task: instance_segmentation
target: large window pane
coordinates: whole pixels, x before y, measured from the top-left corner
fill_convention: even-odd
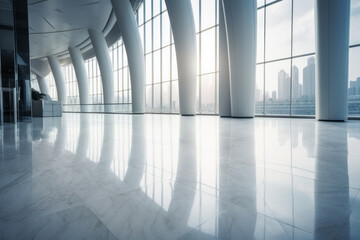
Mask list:
[[[310,57],[306,57],[298,58],[293,59],[292,78],[292,115],[315,115],[315,62],[314,55]]]
[[[349,77],[348,96],[348,100],[349,116],[360,116],[360,70],[359,66],[360,58],[360,47],[355,47],[357,48],[351,48],[349,54]]]
[[[153,19],[153,50],[156,50],[160,48],[161,46],[161,37],[160,39],[161,35],[160,36],[161,32],[160,16],[158,16]]]
[[[152,85],[148,85],[150,86],[146,86],[146,107],[145,105],[146,111],[151,111],[152,109]]]
[[[215,28],[213,28],[201,33],[201,74],[213,72],[215,72],[215,61],[216,63],[215,54],[216,49],[215,46]]]
[[[152,101],[154,101],[153,106],[153,110],[157,112],[160,112],[161,108],[161,84],[154,84],[153,88],[154,88],[153,96],[154,100]]]
[[[255,99],[256,105],[255,110],[255,114],[263,115],[264,113],[264,64],[259,64],[261,65],[257,65],[256,70],[256,80]]]
[[[257,11],[257,51],[257,62],[264,62],[264,9],[262,9]]]
[[[360,44],[360,32],[359,28],[360,24],[360,0],[351,0],[351,7],[350,30],[350,43],[351,45],[356,44]]]
[[[171,103],[171,107],[173,112],[179,112],[179,94],[178,81],[172,81],[171,84],[172,90]]]
[[[216,111],[216,95],[215,97],[216,91],[216,74],[208,74],[201,76],[201,112],[204,113],[215,113]]]
[[[162,84],[162,108],[163,112],[168,112],[170,109],[170,82],[166,82]]]
[[[166,46],[170,44],[170,28],[171,30],[169,18],[167,11],[162,14],[162,46]]]
[[[266,60],[270,60],[288,57],[290,57],[291,51],[291,0],[283,0],[267,7],[266,10]]]
[[[150,21],[145,24],[146,33],[145,34],[145,42],[146,44],[145,49],[145,53],[148,53],[152,51],[152,22]]]
[[[265,114],[284,115],[289,115],[290,113],[290,60],[285,60],[281,61],[265,64]]]
[[[157,83],[161,82],[161,51],[158,50],[153,53],[153,83]]]
[[[153,55],[149,54],[145,56],[146,64],[146,84],[151,84],[152,82],[152,56]]]
[[[201,0],[201,30],[203,30],[213,26],[216,24],[215,19],[216,14],[215,5],[216,1],[214,0]]]
[[[195,24],[195,29],[197,33],[199,30],[199,3],[200,0],[191,0],[191,1],[193,12]]]
[[[315,31],[314,8],[314,0],[294,0],[293,3],[294,4],[293,11],[293,22],[294,20],[293,27],[293,55],[298,55],[315,52]]]
[[[170,56],[170,52],[171,48],[169,47],[167,47],[162,49],[162,82],[171,80],[170,71],[170,63],[171,59]]]
[[[152,0],[144,0],[145,6],[145,19],[146,21],[150,19],[152,16]]]

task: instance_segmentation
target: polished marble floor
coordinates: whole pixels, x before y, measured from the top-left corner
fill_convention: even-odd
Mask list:
[[[234,119],[211,116],[183,117],[175,115],[112,115],[90,114],[64,114],[63,118],[35,118],[30,122],[13,125],[6,124],[0,128],[0,239],[215,239],[360,239],[360,121],[349,121],[345,123],[318,122],[311,119],[262,118],[248,119]]]

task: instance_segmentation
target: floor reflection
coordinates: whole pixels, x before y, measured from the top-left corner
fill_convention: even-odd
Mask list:
[[[16,125],[5,125],[1,127],[0,198],[0,206],[0,239],[33,238],[61,238],[95,236],[99,239],[271,239],[355,239],[359,238],[360,194],[359,161],[360,131],[358,122],[337,123],[317,122],[313,120],[257,118],[253,119],[232,119],[204,116],[187,118],[174,115],[112,115],[90,114],[65,114],[63,118],[34,118],[32,123],[20,123]]]

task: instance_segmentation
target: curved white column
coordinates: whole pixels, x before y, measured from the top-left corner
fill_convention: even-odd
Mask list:
[[[227,46],[226,29],[224,16],[223,11],[222,1],[219,2],[219,115],[222,117],[231,117],[231,112],[230,81],[229,74],[228,53]]]
[[[316,100],[316,118],[319,120],[346,120],[348,111],[347,102],[348,68],[349,34],[350,4],[350,0],[316,0],[315,7],[316,33],[316,76],[315,80]]]
[[[104,103],[106,104],[114,102],[114,86],[113,71],[111,61],[107,44],[104,35],[100,32],[96,30],[88,30],[88,31],[93,47],[99,65],[101,76],[103,88]]]
[[[58,98],[63,104],[66,103],[67,99],[65,82],[59,61],[56,56],[48,56],[47,58],[49,62],[50,66],[51,69],[54,77],[57,90]]]
[[[144,54],[141,40],[137,24],[136,22],[131,4],[129,0],[111,0],[112,5],[117,19],[117,23],[120,28],[125,46],[127,54],[130,71],[131,81],[132,103],[132,109],[133,113],[144,113],[145,109],[145,69]]]
[[[49,91],[47,83],[45,80],[46,79],[38,75],[36,75],[39,87],[40,88],[40,92],[45,94],[49,95]]]
[[[179,84],[179,90],[180,112],[183,115],[194,115],[196,112],[196,91],[197,87],[196,76],[197,54],[195,26],[192,8],[190,0],[165,0],[169,16],[173,34],[175,45],[177,61]]]
[[[80,102],[80,104],[90,104],[89,99],[88,80],[86,70],[83,57],[82,56],[80,49],[79,49],[75,47],[71,47],[70,46],[69,51],[74,69],[77,80],[79,92]]]
[[[253,117],[255,114],[255,89],[256,57],[257,2],[253,0],[223,0],[223,7],[225,19],[228,49],[229,61],[230,86],[231,98],[231,112],[233,117]]]

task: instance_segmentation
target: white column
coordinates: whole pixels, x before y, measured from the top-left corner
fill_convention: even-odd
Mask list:
[[[66,103],[67,99],[65,82],[59,61],[56,56],[48,56],[47,58],[54,77],[57,90],[58,98],[63,104]]]
[[[315,6],[316,34],[316,76],[315,80],[316,116],[317,120],[346,120],[348,112],[347,101],[348,69],[349,34],[350,4],[350,0],[316,0]]]
[[[228,52],[227,46],[226,29],[224,16],[223,11],[222,0],[219,3],[219,115],[222,117],[230,117],[231,115],[230,79],[229,75]]]
[[[104,103],[106,104],[114,102],[114,88],[113,71],[110,57],[107,44],[103,33],[96,30],[88,30],[89,34],[97,60],[99,65],[101,76],[103,88]]]
[[[144,54],[141,40],[138,28],[133,11],[132,7],[129,0],[111,0],[112,5],[117,19],[117,23],[119,26],[121,31],[127,54],[130,71],[131,81],[132,103],[132,109],[133,113],[144,113],[145,109],[145,69]]]
[[[42,77],[38,75],[36,75],[38,83],[40,90],[40,92],[45,94],[49,95],[49,91],[47,83],[45,79],[45,78]]]
[[[223,7],[225,19],[228,49],[229,61],[230,84],[231,102],[231,112],[233,117],[253,117],[255,113],[255,89],[256,57],[256,46],[257,12],[257,2],[253,0],[223,0]]]
[[[88,86],[88,80],[85,66],[83,57],[82,56],[80,49],[75,47],[71,47],[70,46],[69,51],[74,69],[77,80],[79,92],[80,102],[80,104],[89,104],[89,98],[88,93],[89,95]]]
[[[196,37],[194,19],[192,8],[190,0],[165,0],[173,33],[177,58],[177,62],[179,83],[179,89],[180,111],[181,115],[194,115],[196,112],[196,91],[197,87],[196,78],[197,71],[196,70],[197,62]]]

